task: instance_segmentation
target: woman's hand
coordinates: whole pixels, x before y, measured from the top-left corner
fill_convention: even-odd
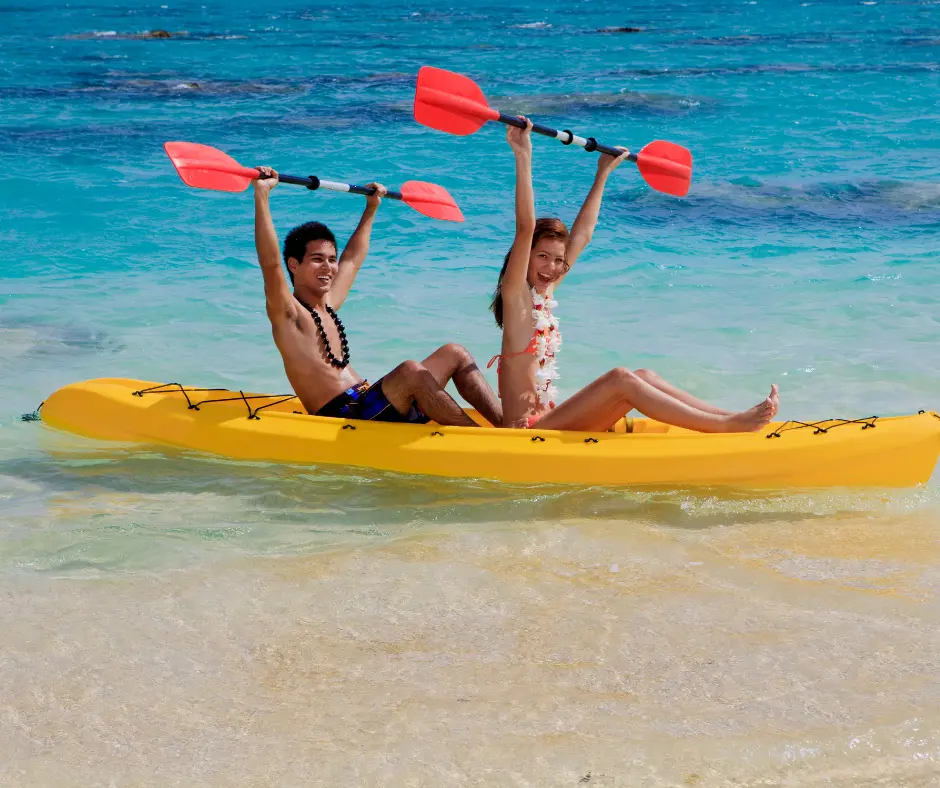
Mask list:
[[[531,144],[531,130],[533,125],[530,119],[519,115],[519,119],[525,121],[526,125],[525,128],[518,128],[514,126],[507,126],[506,139],[516,156],[531,156],[532,149]]]
[[[624,151],[620,155],[615,157],[608,154],[602,154],[599,158],[597,168],[597,175],[605,178],[625,161],[626,157],[629,153],[628,149],[622,146],[614,146],[619,150]]]

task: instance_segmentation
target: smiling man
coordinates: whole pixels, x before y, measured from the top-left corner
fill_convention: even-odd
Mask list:
[[[269,206],[270,191],[278,184],[276,171],[261,166],[262,177],[254,182],[255,208],[255,242],[264,280],[267,312],[289,382],[308,413],[321,416],[392,422],[425,423],[431,419],[441,425],[476,426],[443,388],[451,378],[460,394],[494,426],[502,423],[500,402],[465,348],[451,343],[441,347],[422,362],[405,361],[371,385],[353,370],[349,362],[349,349],[344,329],[336,312],[343,304],[366,257],[374,218],[386,189],[380,184],[371,184],[377,191],[369,197],[359,224],[339,258],[334,234],[323,223],[309,222],[291,230],[284,242],[283,261],[290,279],[290,285],[282,267],[278,241]]]

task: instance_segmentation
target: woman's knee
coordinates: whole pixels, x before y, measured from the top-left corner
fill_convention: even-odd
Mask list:
[[[641,379],[636,373],[625,367],[618,367],[609,371],[606,376],[610,382],[620,388],[629,388],[635,386]]]
[[[650,383],[654,380],[658,379],[659,376],[652,370],[644,368],[633,370],[633,374],[640,379]]]
[[[615,367],[606,374],[617,381],[623,380],[634,379],[636,376],[634,372],[625,367]]]

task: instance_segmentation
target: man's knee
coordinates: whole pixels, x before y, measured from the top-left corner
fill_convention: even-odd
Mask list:
[[[473,358],[469,351],[461,345],[456,343],[448,343],[438,349],[437,353],[444,355],[449,359],[453,360],[459,367],[473,362]]]
[[[392,377],[401,381],[414,381],[420,379],[423,375],[427,373],[427,369],[420,363],[414,360],[406,360],[393,369],[387,377]]]

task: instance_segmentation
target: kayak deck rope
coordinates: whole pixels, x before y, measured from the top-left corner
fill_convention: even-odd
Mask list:
[[[788,421],[776,429],[767,434],[766,438],[780,438],[784,432],[808,428],[814,430],[813,434],[825,434],[835,428],[852,424],[860,424],[863,430],[876,427],[877,415],[860,419],[828,419],[820,421],[807,423],[798,421]]]
[[[199,411],[201,406],[209,404],[240,401],[245,404],[249,419],[260,420],[258,413],[264,409],[297,399],[296,395],[280,394],[272,395],[246,394],[239,389],[236,396],[190,398],[190,394],[205,394],[220,393],[235,395],[234,391],[222,388],[188,388],[179,383],[166,383],[132,392],[132,396],[142,397],[151,394],[182,394],[186,401],[188,409]],[[874,429],[879,416],[872,416],[859,419],[827,419],[815,422],[787,421],[766,435],[767,438],[780,438],[786,432],[804,429],[812,429],[814,435],[827,434],[830,430],[847,425],[861,425],[861,430]],[[271,400],[252,408],[251,400]],[[545,440],[540,436],[534,436],[532,442]],[[24,420],[28,420],[34,414],[24,414]],[[940,419],[940,414],[933,412],[933,416]],[[597,442],[589,438],[585,442]],[[293,413],[303,414],[302,410]],[[38,419],[38,409],[35,417]]]
[[[190,398],[189,394],[204,392],[222,392],[233,395],[233,391],[222,388],[187,388],[179,383],[166,383],[132,392],[132,396],[142,397],[147,394],[162,394],[181,393],[186,400],[188,409],[198,411],[202,405],[225,402],[242,401],[246,406],[249,419],[260,420],[258,413],[262,410],[295,399],[296,395],[279,394],[275,395],[247,395],[241,390],[237,391],[239,396],[201,399],[195,402]],[[249,400],[273,400],[253,409]]]

